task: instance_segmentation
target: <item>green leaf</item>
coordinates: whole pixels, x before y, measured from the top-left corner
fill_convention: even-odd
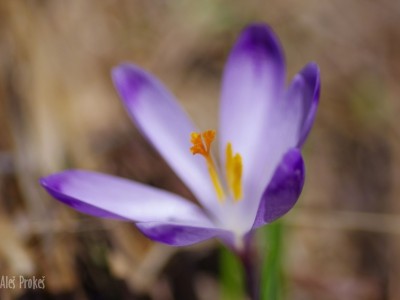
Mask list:
[[[224,246],[222,246],[220,252],[220,272],[221,294],[221,300],[241,300],[245,299],[245,292],[243,279],[244,277],[243,268],[241,263],[237,256],[234,253]]]
[[[283,238],[284,226],[281,220],[277,220],[260,230],[264,241],[264,245],[262,245],[261,250],[264,255],[262,269],[260,289],[261,289],[261,300],[277,300],[284,299],[283,260],[283,251],[284,253]]]

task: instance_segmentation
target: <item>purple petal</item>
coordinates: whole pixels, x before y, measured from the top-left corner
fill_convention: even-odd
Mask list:
[[[279,100],[279,96],[282,92],[285,73],[284,59],[280,45],[276,37],[270,28],[261,24],[256,24],[246,28],[241,34],[230,55],[224,72],[221,101],[220,119],[221,157],[225,156],[226,143],[231,142],[234,150],[239,151],[246,161],[250,161],[253,154],[253,148],[260,143],[266,124],[265,119],[269,116],[271,104]]]
[[[207,226],[211,226],[212,224],[200,209],[192,203],[174,194],[135,182],[117,177],[88,171],[76,170],[69,170],[54,174],[41,179],[41,184],[53,197],[79,211],[93,216],[129,220],[137,222],[168,222]]]
[[[302,124],[302,128],[300,134],[299,142],[298,146],[302,146],[308,135],[314,122],[315,117],[319,101],[320,93],[320,72],[317,63],[310,63],[300,73],[303,78],[305,83],[303,92],[304,110],[306,112],[304,116],[304,120]]]
[[[263,225],[271,222],[287,213],[295,204],[302,190],[304,182],[305,172],[304,165],[300,149],[294,148],[287,152],[275,172],[271,181],[263,194],[254,223],[253,228],[257,228]]]
[[[238,204],[246,217],[246,222],[248,229],[253,224],[254,218],[263,189],[268,182],[273,171],[281,159],[284,152],[275,153],[273,147],[280,142],[281,136],[275,137],[275,125],[273,121],[276,106],[282,98],[284,90],[285,67],[284,58],[278,39],[268,26],[261,24],[255,24],[246,28],[239,38],[230,55],[225,69],[223,81],[220,117],[220,156],[224,161],[227,142],[232,143],[233,151],[242,155],[243,167],[243,177],[244,199]],[[256,183],[254,178],[258,178]]]
[[[173,97],[158,80],[145,71],[134,65],[128,64],[123,64],[113,69],[112,75],[114,83],[121,97],[128,112],[143,135],[147,138],[163,157],[174,171],[189,188],[197,198],[210,212],[215,212],[218,208],[218,203],[215,192],[208,175],[206,164],[200,156],[193,156],[190,150],[190,134],[197,130],[185,113]]]
[[[248,194],[252,195],[250,199],[260,199],[263,192],[260,188],[265,187],[272,179],[274,172],[278,166],[286,152],[293,147],[301,147],[305,140],[310,130],[315,117],[318,104],[320,83],[318,66],[314,63],[310,63],[294,78],[285,96],[271,108],[272,114],[268,120],[268,125],[264,132],[264,138],[258,148],[254,148],[253,157],[259,162],[261,167],[266,162],[264,169],[260,168],[262,172],[251,174],[258,179],[259,186],[252,185],[248,182]],[[259,203],[247,201],[249,203],[243,203],[244,208],[249,216],[254,216],[258,207]]]
[[[296,75],[292,81],[289,87],[285,98],[280,109],[281,121],[287,124],[283,124],[284,135],[293,139],[290,143],[293,146],[301,147],[309,133],[313,124],[318,105],[320,92],[320,77],[318,65],[314,63],[310,63],[304,67],[301,72]]]
[[[168,224],[157,222],[148,222],[146,223],[136,223],[137,227],[150,239],[166,244],[176,246],[184,246],[194,244],[205,240],[216,237],[231,245],[233,244],[233,234],[225,230],[209,227],[203,227],[189,226],[178,224]]]

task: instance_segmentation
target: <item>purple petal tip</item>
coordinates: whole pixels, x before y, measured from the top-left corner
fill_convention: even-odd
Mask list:
[[[278,58],[282,56],[282,50],[278,39],[272,29],[268,25],[261,23],[256,23],[246,27],[242,32],[237,44],[236,50],[243,51],[250,51],[257,58],[268,56],[272,56]]]
[[[108,211],[94,206],[88,203],[85,203],[65,193],[63,193],[62,188],[63,184],[68,180],[66,175],[68,174],[70,176],[81,172],[78,170],[67,170],[60,173],[56,173],[40,179],[39,181],[42,186],[52,197],[65,204],[80,212],[99,217],[106,218],[113,218],[118,219],[125,220],[127,219]]]
[[[314,62],[310,62],[305,66],[301,72],[302,76],[304,77],[307,82],[316,82],[316,86],[319,86],[320,76],[320,70],[318,64]]]
[[[308,115],[305,117],[303,125],[302,133],[299,140],[298,147],[301,147],[305,141],[311,129],[316,113],[318,106],[320,95],[321,82],[320,79],[320,70],[318,65],[314,62],[310,62],[302,69],[300,73],[305,83],[304,93],[303,98],[305,99],[308,112]]]
[[[147,84],[149,80],[144,71],[135,65],[127,63],[124,63],[112,69],[111,74],[114,84],[117,90],[120,95],[125,101],[129,101],[134,99],[137,97],[133,97],[140,92],[141,88]]]

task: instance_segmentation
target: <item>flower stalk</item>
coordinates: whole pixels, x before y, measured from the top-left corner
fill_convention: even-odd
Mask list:
[[[248,295],[251,300],[260,300],[260,273],[258,256],[255,249],[249,244],[247,244],[243,252],[239,256],[243,266],[244,273],[244,277],[246,291]]]

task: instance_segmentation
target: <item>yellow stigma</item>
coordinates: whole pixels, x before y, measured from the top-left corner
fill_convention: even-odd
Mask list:
[[[235,201],[239,201],[242,197],[242,174],[243,168],[241,155],[237,153],[233,155],[232,147],[231,143],[228,143],[226,149],[226,178],[228,186],[232,194]]]
[[[210,153],[211,145],[215,138],[216,132],[213,130],[208,130],[200,134],[195,132],[191,133],[191,142],[193,146],[190,149],[193,155],[198,154],[202,155],[206,160],[210,177],[216,191],[218,199],[221,202],[225,201],[225,197],[222,186],[219,179],[217,170],[213,160]]]

